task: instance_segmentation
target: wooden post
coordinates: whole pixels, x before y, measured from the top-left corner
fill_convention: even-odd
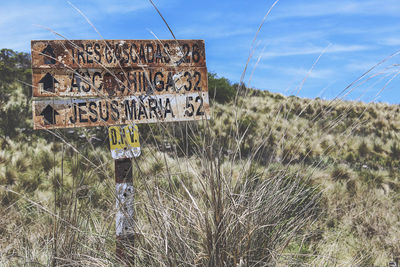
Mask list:
[[[116,192],[116,206],[117,210],[116,217],[116,257],[122,262],[126,263],[127,266],[134,266],[134,191],[132,173],[132,160],[129,158],[115,160],[115,170]]]

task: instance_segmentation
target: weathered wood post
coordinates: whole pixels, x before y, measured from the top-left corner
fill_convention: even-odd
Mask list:
[[[132,160],[128,158],[114,160],[115,166],[116,207],[117,211],[116,216],[116,257],[130,266],[134,266],[134,196],[134,192],[132,172]]]

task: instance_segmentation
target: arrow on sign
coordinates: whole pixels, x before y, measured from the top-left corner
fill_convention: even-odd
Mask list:
[[[40,115],[44,117],[44,121],[45,125],[51,125],[56,124],[56,115],[60,115],[59,114],[51,105],[47,105],[45,109],[44,108]]]
[[[44,56],[44,63],[47,64],[54,64],[56,63],[55,56],[53,48],[49,45],[41,52]]]
[[[38,82],[43,84],[43,89],[46,91],[54,93],[55,92],[54,88],[56,86],[54,85],[60,83],[49,73],[48,73]]]

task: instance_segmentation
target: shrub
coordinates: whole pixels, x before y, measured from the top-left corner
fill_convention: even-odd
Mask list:
[[[382,153],[384,151],[381,144],[380,144],[376,142],[375,141],[373,148],[373,150],[377,153]]]
[[[393,143],[390,148],[391,156],[394,160],[399,160],[400,158],[400,149],[397,142],[393,142]]]
[[[354,195],[355,194],[357,189],[357,185],[355,181],[356,180],[348,180],[346,184],[346,190],[352,195]]]
[[[15,169],[14,171],[14,169],[7,166],[6,167],[5,176],[6,184],[9,185],[13,185],[17,179],[17,173]]]
[[[35,169],[34,171],[28,172],[23,175],[20,176],[18,182],[19,191],[23,192],[30,193],[34,192],[39,186],[41,182],[42,177],[41,176],[41,170],[39,169]]]
[[[30,94],[31,87],[20,83],[21,81],[27,84],[31,84],[30,55],[26,53],[20,53],[7,49],[0,49],[0,113],[2,114],[0,117],[0,135],[15,137],[17,128],[28,127],[25,120],[20,118],[25,118],[29,116],[29,107],[30,107],[28,98]],[[26,97],[22,99],[18,102],[14,102],[10,105],[5,105],[12,100],[11,96],[15,95],[17,91],[22,91]]]
[[[359,173],[361,178],[368,186],[377,187],[381,186],[384,180],[384,178],[381,174],[372,172],[373,171],[368,170],[364,170]]]
[[[223,77],[219,78],[217,76],[215,73],[208,73],[208,81],[209,95],[211,100],[215,99],[216,102],[221,103],[225,103],[229,102],[233,100],[236,94],[236,90],[231,84],[229,80]]]
[[[253,117],[248,115],[244,115],[239,121],[238,125],[239,129],[238,129],[240,137],[241,136],[245,134],[248,135],[251,135],[255,133],[255,130],[257,125],[256,121],[258,121]]]
[[[366,157],[370,151],[370,150],[367,144],[363,141],[359,146],[358,148],[358,152],[361,157]]]
[[[350,151],[351,152],[348,152],[345,158],[345,160],[349,163],[353,163],[355,162],[355,158],[354,153]]]
[[[39,166],[43,166],[42,167],[45,172],[49,172],[55,165],[56,163],[54,159],[54,155],[52,155],[49,151],[45,150],[41,150],[38,155]]]
[[[347,171],[347,166],[343,165],[337,165],[339,166],[335,166],[331,173],[331,177],[335,180],[348,180],[350,178],[350,174],[348,170]]]

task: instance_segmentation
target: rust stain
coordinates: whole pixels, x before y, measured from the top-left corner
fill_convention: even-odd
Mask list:
[[[205,45],[203,40],[43,40],[31,42],[32,54],[33,113],[34,129],[62,128],[96,126],[117,125],[132,123],[149,123],[198,120],[209,119],[208,81],[205,54]],[[41,97],[47,100],[36,100]]]
[[[32,56],[32,68],[50,69],[57,68],[70,68],[74,69],[83,68],[100,68],[153,67],[206,67],[205,50],[204,40],[40,40],[31,42]]]
[[[151,94],[158,95],[165,94],[178,93],[207,92],[207,69],[203,67],[182,68],[160,67],[159,68],[141,69],[126,68],[122,70],[116,69],[107,70],[101,69],[78,69],[74,70],[66,69],[33,69],[33,97],[100,97],[121,96]]]
[[[183,93],[156,95],[128,96],[123,97],[78,99],[59,99],[41,100],[33,101],[33,111],[34,129],[68,128],[75,127],[118,125],[133,123],[149,123],[166,122],[187,121],[209,119],[209,101],[207,92],[193,92],[191,93]]]

